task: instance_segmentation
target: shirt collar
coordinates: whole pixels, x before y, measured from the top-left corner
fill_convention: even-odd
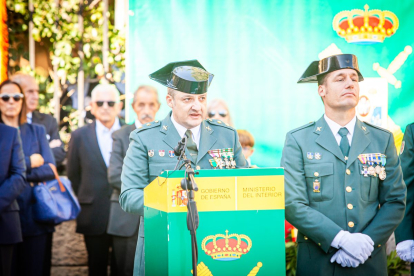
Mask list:
[[[99,120],[96,120],[96,129],[98,133],[104,133],[111,132],[111,133],[119,129],[120,127],[120,123],[118,117],[116,117],[113,126],[112,125],[111,129],[109,129],[102,124]]]
[[[329,118],[324,113],[324,118],[329,127],[334,135],[336,135],[340,129],[340,128],[344,127],[347,128],[348,132],[352,137],[355,129],[356,119],[356,114],[353,118],[347,125],[343,126],[340,125]]]
[[[136,128],[138,128],[142,126],[142,123],[137,119],[136,121],[135,119],[135,124]]]
[[[177,122],[175,120],[172,113],[171,114],[171,120],[173,124],[182,139],[185,135],[186,130],[188,129],[181,125]],[[195,127],[191,129],[190,129],[194,137],[200,136],[199,135],[199,133],[201,128],[200,126],[202,125],[199,125]]]

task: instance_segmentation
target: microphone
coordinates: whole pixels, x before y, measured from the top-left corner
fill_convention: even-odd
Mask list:
[[[187,138],[185,135],[179,142],[177,146],[177,147],[174,148],[174,154],[178,157],[180,157],[182,153],[183,150],[185,150],[185,147],[187,142]]]

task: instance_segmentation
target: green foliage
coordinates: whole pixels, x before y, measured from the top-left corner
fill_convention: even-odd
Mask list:
[[[49,68],[47,73],[37,68],[32,74],[38,79],[40,87],[40,110],[53,113],[53,106],[51,102],[54,92],[54,81],[59,81],[60,91],[66,91],[69,85],[76,84],[78,72],[81,66],[85,73],[85,80],[99,80],[105,78],[111,82],[120,80],[125,67],[125,35],[124,30],[120,31],[115,29],[112,23],[114,14],[113,6],[108,8],[108,27],[109,51],[107,55],[110,67],[108,72],[104,72],[103,65],[103,1],[98,2],[94,1],[81,7],[78,0],[60,0],[57,7],[54,0],[33,0],[34,9],[33,18],[33,36],[36,41],[49,48],[49,57],[53,68]],[[10,31],[9,35],[10,43],[9,55],[10,59],[9,65],[11,74],[17,71],[28,71],[27,66],[21,64],[21,58],[28,59],[27,44],[28,38],[29,14],[27,1],[17,0],[7,0]],[[76,116],[69,116],[63,119],[71,125],[74,126]],[[58,79],[54,80],[53,70],[56,65]],[[73,112],[69,106],[61,106],[63,110]],[[83,18],[83,33],[79,23],[79,18]],[[120,71],[112,71],[111,66],[115,67]]]
[[[287,242],[286,244],[285,242],[286,258],[286,276],[295,276],[296,274],[297,253],[297,243],[293,242]]]
[[[410,263],[404,261],[400,259],[397,255],[396,251],[392,251],[387,257],[387,261],[388,275],[391,276],[397,276],[406,275],[410,274],[410,269],[409,271]]]

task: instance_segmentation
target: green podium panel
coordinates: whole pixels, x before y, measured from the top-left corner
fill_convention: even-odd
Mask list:
[[[285,275],[284,190],[283,168],[268,168],[264,169],[214,170],[200,170],[195,179],[200,190],[195,193],[200,222],[197,232],[197,239],[199,254],[197,271],[199,276],[204,275]],[[166,171],[145,188],[144,193],[145,245],[145,269],[146,275],[192,275],[191,235],[187,228],[187,193],[180,188],[180,182],[184,175],[183,171],[170,172]]]

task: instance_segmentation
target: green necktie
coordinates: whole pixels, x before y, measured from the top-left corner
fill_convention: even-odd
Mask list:
[[[187,145],[186,145],[188,150],[189,150],[191,157],[194,161],[195,164],[197,160],[198,152],[197,146],[196,144],[192,138],[192,134],[191,130],[187,130],[185,134],[187,138]]]
[[[340,145],[339,145],[342,152],[344,156],[348,156],[350,148],[349,141],[347,137],[347,135],[349,132],[347,128],[343,127],[338,132],[341,137]]]

